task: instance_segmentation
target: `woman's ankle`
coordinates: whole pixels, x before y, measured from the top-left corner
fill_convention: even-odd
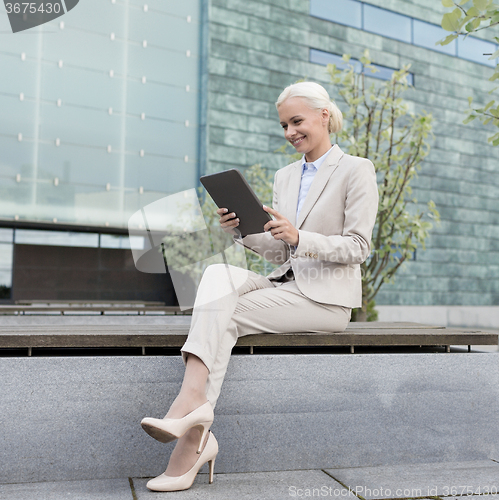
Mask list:
[[[191,393],[188,395],[180,393],[177,397],[173,402],[166,416],[166,417],[171,418],[181,418],[194,410],[203,404],[207,401],[206,395],[202,393]]]

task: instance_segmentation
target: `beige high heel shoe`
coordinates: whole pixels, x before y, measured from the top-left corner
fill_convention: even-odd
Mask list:
[[[179,438],[185,434],[191,428],[199,428],[201,435],[197,453],[201,454],[201,449],[214,418],[214,413],[210,402],[208,401],[185,416],[179,419],[167,418],[159,419],[146,417],[141,422],[142,428],[150,435],[157,440],[163,443],[167,443]]]
[[[168,476],[164,473],[148,481],[146,485],[148,489],[155,491],[177,491],[189,489],[192,485],[198,472],[207,461],[209,465],[209,484],[213,484],[214,474],[214,467],[215,459],[219,449],[217,441],[211,430],[208,435],[208,439],[204,448],[197,461],[191,469],[181,476],[174,477]]]

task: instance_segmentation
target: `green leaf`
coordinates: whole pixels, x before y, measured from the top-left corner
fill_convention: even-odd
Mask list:
[[[467,117],[463,122],[463,124],[465,124],[469,123],[474,120],[474,119],[478,117],[475,115],[471,115]]]
[[[472,29],[475,30],[480,26],[481,22],[481,20],[477,18],[478,19],[473,20],[471,24],[472,25]]]
[[[456,8],[450,13],[444,14],[441,25],[444,30],[454,32],[459,31],[461,24],[460,19],[462,14],[461,10]]]
[[[458,37],[458,35],[456,34],[452,34],[450,35],[449,35],[445,38],[444,39],[437,42],[436,41],[436,45],[441,45],[443,46],[448,44]]]
[[[485,11],[487,16],[490,16],[497,12],[497,4],[494,3],[494,0],[488,0],[488,5],[486,11]]]
[[[488,0],[473,0],[473,4],[478,10],[482,11],[486,10],[487,7],[489,3]]]
[[[446,7],[453,7],[455,5],[453,0],[441,0],[443,6]]]
[[[470,22],[465,25],[465,30],[469,33],[474,31],[473,23],[471,22]]]
[[[495,101],[496,100],[493,100],[491,101],[485,106],[484,111],[487,111],[493,104],[494,106]]]

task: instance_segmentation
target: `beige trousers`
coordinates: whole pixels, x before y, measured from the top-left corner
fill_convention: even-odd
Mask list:
[[[215,264],[207,267],[200,281],[193,310],[191,325],[187,340],[181,349],[183,361],[187,362],[188,352],[198,356],[208,368],[209,372],[206,390],[207,399],[215,406],[220,393],[232,350],[239,337],[257,333],[315,332],[324,333],[344,331],[349,323],[351,312],[350,308],[316,302],[303,295],[299,290],[294,279],[283,283],[269,280],[264,276],[234,266],[222,264]]]

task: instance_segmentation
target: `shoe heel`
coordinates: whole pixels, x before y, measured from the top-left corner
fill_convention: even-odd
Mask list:
[[[212,484],[214,479],[214,467],[215,459],[213,459],[208,462],[209,466],[209,484]]]
[[[200,454],[204,443],[206,438],[209,431],[209,429],[212,423],[213,422],[209,421],[207,422],[203,422],[196,426],[200,431],[201,435],[197,451],[198,452],[195,453]]]

